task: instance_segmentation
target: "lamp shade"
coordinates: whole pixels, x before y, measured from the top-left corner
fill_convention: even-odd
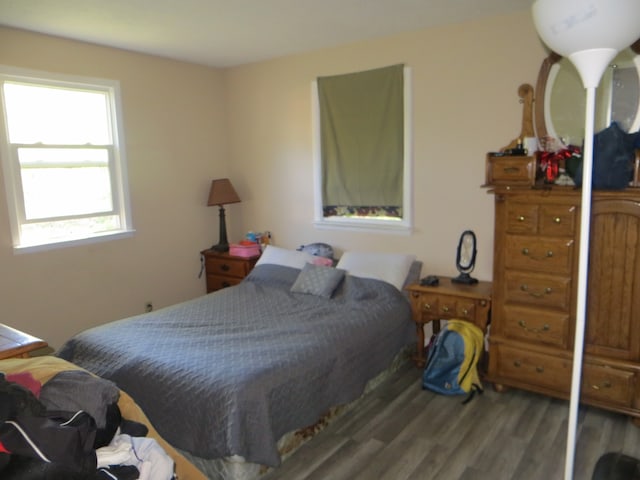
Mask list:
[[[569,58],[579,71],[585,88],[597,87],[603,72],[619,51],[627,47],[640,37],[640,0],[536,0],[532,7],[533,20],[537,31],[544,43],[554,52]]]
[[[207,205],[210,206],[218,205],[219,206],[232,203],[238,203],[241,201],[229,179],[224,177],[223,179],[217,179],[212,181],[209,194]]]

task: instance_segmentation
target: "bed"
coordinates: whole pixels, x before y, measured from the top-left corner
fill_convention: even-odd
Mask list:
[[[128,394],[121,391],[118,404],[122,417],[128,420],[139,422],[147,426],[148,430],[147,436],[156,440],[164,450],[174,461],[176,474],[179,480],[207,480],[205,476],[200,470],[177,451],[163,438],[159,435],[142,410]],[[0,360],[0,371],[5,375],[29,373],[38,382],[43,385],[60,373],[75,370],[82,370],[77,366],[62,359],[51,356],[40,356],[32,358],[20,358]]]
[[[401,288],[416,271],[416,262],[409,255],[344,254],[335,268],[315,264],[314,258],[307,253],[268,247],[254,269],[241,284],[150,313],[114,322],[82,332],[65,343],[56,355],[115,383],[140,405],[162,437],[190,458],[203,461],[197,465],[213,478],[206,464],[220,459],[235,460],[252,465],[275,467],[281,462],[278,440],[289,432],[312,425],[333,407],[354,401],[362,394],[367,384],[392,364],[395,358],[415,340],[409,303]],[[234,477],[213,466],[217,476]]]

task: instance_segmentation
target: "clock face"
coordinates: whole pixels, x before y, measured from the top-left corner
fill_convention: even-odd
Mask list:
[[[458,270],[462,272],[469,272],[473,270],[475,261],[476,251],[476,239],[475,234],[471,231],[466,231],[461,235],[458,247],[457,264]]]

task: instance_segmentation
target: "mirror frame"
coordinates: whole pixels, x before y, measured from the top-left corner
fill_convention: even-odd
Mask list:
[[[550,71],[553,65],[563,58],[562,56],[552,51],[542,63],[538,76],[535,90],[536,94],[536,100],[534,103],[534,118],[537,136],[539,138],[543,138],[548,135],[548,131],[546,127],[544,107],[545,103],[546,88]],[[640,55],[640,38],[629,47],[635,53]]]

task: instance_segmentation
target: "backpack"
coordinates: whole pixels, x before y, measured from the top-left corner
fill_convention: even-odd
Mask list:
[[[468,321],[451,319],[447,323],[435,337],[429,349],[427,360],[423,374],[422,385],[424,389],[447,395],[457,395],[468,394],[469,396],[463,403],[470,401],[476,392],[482,393],[483,389],[478,373],[477,365],[483,351],[483,333],[481,329]]]

